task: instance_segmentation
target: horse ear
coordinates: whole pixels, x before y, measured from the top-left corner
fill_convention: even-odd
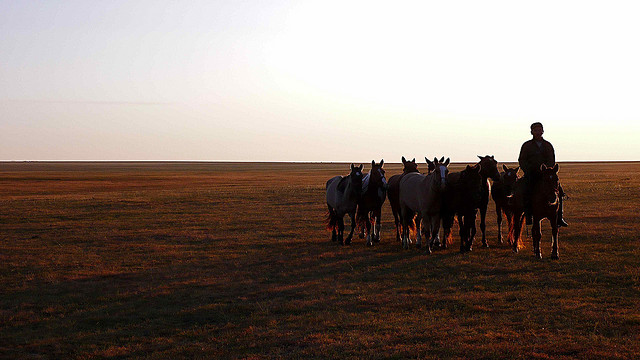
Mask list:
[[[444,156],[442,156],[440,160],[440,163],[443,163],[445,159],[444,160]]]
[[[407,162],[404,156],[402,156],[402,163],[405,164]]]
[[[482,169],[482,165],[480,164],[476,164],[475,169],[476,167],[477,172],[480,173]]]
[[[382,167],[384,163],[384,159],[381,159],[380,163],[380,167]]]
[[[542,164],[540,168],[541,171],[543,171],[547,169],[548,167],[547,168],[546,164]]]
[[[353,163],[351,165],[351,169],[352,171],[355,167]]]
[[[556,165],[553,167],[554,172],[557,173],[559,169],[559,165],[558,164],[554,164]]]
[[[477,156],[481,161],[483,158],[483,157],[478,155]]]
[[[504,163],[503,166],[503,170],[506,172],[508,169]]]
[[[363,168],[363,164],[360,164],[359,169],[361,172]]]
[[[371,160],[373,161],[371,163],[372,167],[375,166],[375,160]]]
[[[495,160],[494,156],[492,155],[491,154],[491,159],[494,160]]]
[[[411,162],[415,163],[416,161],[416,160],[414,157],[413,160]]]
[[[434,157],[434,164],[438,164],[438,160],[437,157]]]
[[[444,163],[445,166],[448,166],[450,162],[450,158],[447,158],[445,162]]]

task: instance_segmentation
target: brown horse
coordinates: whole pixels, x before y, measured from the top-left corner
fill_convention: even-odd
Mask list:
[[[482,183],[481,168],[479,164],[472,166],[467,165],[464,171],[449,174],[447,187],[444,193],[442,211],[442,218],[444,233],[444,239],[443,246],[446,248],[451,241],[451,231],[454,221],[454,217],[457,217],[459,228],[459,234],[461,239],[460,250],[461,254],[472,250],[472,245],[476,230],[475,224],[477,211],[481,204],[482,190]]]
[[[358,202],[356,221],[359,227],[366,236],[367,241],[367,245],[371,246],[375,242],[380,242],[381,214],[382,206],[386,198],[387,184],[385,176],[385,170],[383,169],[384,159],[378,165],[373,160],[371,163],[372,169],[363,177],[362,186],[362,195]],[[372,221],[374,224],[373,234],[371,233]]]
[[[351,173],[347,176],[336,176],[327,181],[326,186],[326,200],[328,208],[328,224],[327,228],[332,231],[332,241],[339,240],[341,245],[349,245],[351,241],[355,227],[355,215],[357,207],[357,202],[361,195],[362,187],[362,173],[363,165],[357,166],[351,165]],[[347,239],[343,242],[344,224],[344,214],[348,214],[351,220],[351,229]]]
[[[500,175],[497,166],[497,162],[493,156],[486,155],[485,157],[477,156],[481,160],[477,163],[481,167],[480,174],[482,177],[482,191],[479,211],[480,209],[480,229],[482,233],[482,247],[489,248],[488,243],[486,240],[485,232],[486,228],[486,214],[489,200],[489,196],[491,189],[488,179],[491,178],[494,182],[498,180]]]
[[[400,181],[405,174],[412,173],[419,173],[418,166],[415,159],[407,161],[403,155],[402,159],[403,167],[403,173],[394,175],[389,180],[387,194],[394,219],[396,231],[396,239],[399,243],[401,241],[400,236],[401,223],[399,213],[400,209],[399,188]],[[430,164],[428,173],[433,170]]]
[[[431,253],[432,248],[438,235],[440,226],[440,212],[442,205],[442,194],[446,188],[449,160],[444,161],[444,157],[439,161],[434,159],[435,170],[427,175],[416,173],[409,173],[404,175],[400,182],[399,199],[400,197],[400,215],[403,230],[402,241],[404,249],[408,248],[410,223],[413,224],[414,220],[414,216],[418,215],[415,222],[417,228],[417,247],[421,247],[421,234],[420,227],[422,228],[427,242],[427,253]]]
[[[518,177],[517,172],[518,174],[519,167],[513,168],[509,168],[505,165],[503,165],[503,172],[501,172],[499,180],[493,182],[493,185],[491,191],[491,195],[495,203],[495,208],[497,217],[498,235],[498,241],[503,244],[502,229],[502,215],[503,211],[508,223],[509,228],[511,228],[512,214],[512,209],[510,204],[513,194],[514,187]]]
[[[551,259],[559,259],[558,248],[558,219],[557,215],[560,201],[559,194],[558,163],[553,168],[549,168],[543,163],[540,168],[542,173],[540,179],[533,188],[531,201],[533,218],[532,233],[534,253],[537,258],[541,259],[542,255],[540,250],[541,230],[541,221],[545,218],[549,220],[552,231],[552,250]],[[513,240],[513,251],[518,252],[522,227],[524,220],[524,184],[523,179],[519,179],[516,183],[514,197],[512,201],[513,205],[513,220],[510,228],[509,235]]]

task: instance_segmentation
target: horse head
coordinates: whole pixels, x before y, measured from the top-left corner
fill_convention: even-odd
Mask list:
[[[362,175],[363,163],[356,167],[352,162],[351,167],[351,171],[349,175],[348,174],[349,181],[355,194],[358,198],[361,196],[362,190],[362,183],[363,173]]]
[[[515,168],[510,168],[503,164],[503,169],[504,171],[501,175],[501,180],[504,185],[508,187],[509,187],[513,186],[518,178],[517,174],[519,169],[519,166]]]
[[[440,160],[434,158],[433,164],[434,168],[434,172],[435,176],[433,177],[434,187],[440,190],[444,190],[446,186],[446,179],[449,172],[448,168],[447,168],[451,160],[447,157],[446,162],[443,156]],[[430,162],[425,156],[426,163],[430,163]]]
[[[428,169],[427,174],[430,174],[434,169],[435,171],[435,163],[431,161],[427,158],[425,156],[426,163],[427,161]]]
[[[402,159],[403,167],[403,174],[411,173],[412,172],[418,172],[418,166],[416,162],[415,157],[412,161],[407,161],[403,155]]]
[[[481,175],[486,178],[492,178],[492,180],[497,181],[501,178],[497,166],[497,161],[495,160],[493,155],[487,155],[483,157],[481,156],[477,156],[480,160],[478,164],[481,166]]]
[[[382,159],[378,165],[373,159],[371,163],[370,178],[370,183],[374,184],[376,187],[386,189],[388,186],[387,181],[385,177],[385,171],[383,168],[384,160]]]
[[[542,173],[541,179],[542,193],[547,199],[549,206],[553,206],[558,204],[559,200],[558,194],[559,192],[559,179],[557,174],[559,167],[557,163],[552,169],[548,167],[544,164],[542,164],[540,169]]]

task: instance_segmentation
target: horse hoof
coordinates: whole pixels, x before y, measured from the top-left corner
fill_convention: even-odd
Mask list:
[[[484,248],[489,248],[489,247],[488,243],[483,243],[482,246]]]
[[[536,258],[538,259],[542,259],[542,254],[536,254]]]
[[[373,243],[371,242],[367,242],[367,246],[373,246]]]
[[[551,259],[556,260],[560,259],[559,258],[558,254],[552,254],[551,257]]]

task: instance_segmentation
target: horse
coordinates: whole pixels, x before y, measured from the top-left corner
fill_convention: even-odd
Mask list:
[[[332,230],[332,241],[339,240],[341,245],[350,245],[355,226],[355,216],[358,200],[360,198],[362,190],[362,173],[363,165],[357,166],[351,163],[351,170],[349,176],[335,176],[326,182],[326,199],[328,210],[328,222],[327,229]],[[348,214],[351,220],[351,228],[347,239],[343,242],[344,226],[344,222],[343,218],[345,214]]]
[[[549,220],[552,231],[552,250],[551,259],[559,259],[558,248],[558,218],[557,216],[560,199],[559,192],[558,163],[552,169],[543,164],[540,169],[542,173],[540,179],[534,186],[531,193],[532,198],[531,201],[533,221],[532,230],[532,234],[534,254],[539,260],[543,257],[540,250],[541,230],[541,221],[545,218]],[[519,243],[524,220],[524,179],[518,179],[515,186],[515,191],[512,202],[513,206],[513,219],[509,231],[509,235],[513,240],[513,251],[517,253],[519,249]]]
[[[499,180],[493,182],[493,185],[491,191],[491,196],[495,203],[495,209],[497,217],[498,237],[498,241],[503,244],[502,229],[502,215],[503,211],[507,220],[509,228],[511,227],[512,215],[512,209],[510,205],[515,184],[518,179],[518,174],[519,166],[515,168],[509,168],[505,165],[503,165],[503,172],[501,172]]]
[[[371,165],[371,170],[363,177],[362,186],[362,195],[358,202],[356,217],[356,222],[364,234],[366,232],[367,245],[370,246],[375,242],[380,242],[381,214],[382,206],[386,198],[387,184],[385,176],[385,170],[383,169],[384,159],[377,165],[373,159]],[[374,224],[373,235],[371,232],[372,221]]]
[[[447,183],[448,166],[451,161],[447,158],[445,162],[444,157],[439,161],[436,157],[434,160],[434,171],[427,175],[412,172],[404,175],[400,181],[399,191],[400,207],[400,217],[402,221],[402,240],[403,248],[408,249],[410,222],[413,223],[414,215],[417,215],[416,223],[417,231],[417,247],[421,247],[421,236],[420,225],[421,219],[424,224],[422,228],[426,239],[428,239],[427,248],[427,253],[431,253],[433,245],[438,236],[440,224],[440,210],[442,206],[442,195]]]
[[[488,248],[489,246],[485,236],[486,224],[485,222],[487,209],[489,200],[489,196],[491,189],[488,179],[491,178],[494,182],[498,180],[500,175],[497,166],[497,162],[493,156],[486,155],[485,157],[479,156],[477,157],[481,160],[477,163],[481,167],[480,174],[482,177],[482,191],[479,211],[480,209],[480,229],[482,233],[482,247]]]
[[[403,166],[403,173],[394,175],[389,179],[387,193],[393,216],[396,230],[396,240],[400,243],[400,233],[401,223],[399,215],[400,208],[399,191],[399,184],[403,176],[409,173],[415,173],[419,172],[415,158],[408,162],[403,155],[402,159]]]
[[[442,219],[444,231],[444,240],[443,247],[446,248],[451,241],[451,230],[454,221],[454,217],[457,217],[459,228],[459,234],[461,239],[460,250],[461,254],[472,250],[472,245],[476,230],[475,222],[477,211],[481,205],[482,191],[483,193],[482,183],[481,166],[477,164],[473,166],[467,165],[463,171],[449,174],[448,184],[444,194],[442,212]]]

